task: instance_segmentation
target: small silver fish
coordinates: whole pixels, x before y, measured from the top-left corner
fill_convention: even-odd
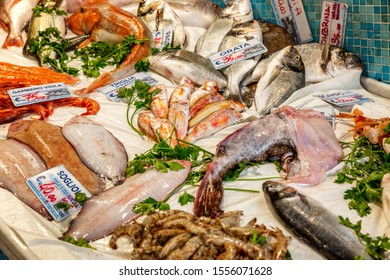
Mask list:
[[[352,260],[356,257],[364,256],[364,259],[372,259],[366,252],[364,247],[354,232],[349,228],[340,224],[338,216],[327,209],[320,203],[312,198],[303,194],[294,188],[275,181],[265,181],[262,187],[269,209],[282,224],[298,238],[302,240],[312,248],[320,253],[328,259],[341,260]]]
[[[254,19],[253,11],[252,6],[252,1],[248,0],[230,0],[227,4],[222,10],[220,14],[220,17],[224,18],[225,17],[231,18],[235,20],[235,22],[244,22],[249,21]]]

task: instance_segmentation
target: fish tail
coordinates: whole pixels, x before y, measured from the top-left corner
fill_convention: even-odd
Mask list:
[[[219,164],[216,162],[212,162],[209,166],[205,175],[198,189],[194,203],[194,207],[193,211],[196,216],[209,216],[214,217],[219,215],[222,211],[220,208],[222,201],[223,194],[222,177],[220,170]]]

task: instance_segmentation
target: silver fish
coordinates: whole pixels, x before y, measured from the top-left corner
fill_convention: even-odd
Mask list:
[[[248,99],[241,95],[240,84],[244,77],[253,70],[256,65],[261,58],[261,54],[256,56],[237,62],[223,69],[222,71],[227,78],[227,87],[223,94],[225,98],[235,100],[245,104],[248,108],[251,103]],[[258,22],[254,20],[250,20],[242,23],[235,24],[229,32],[224,38],[219,48],[219,51],[226,50],[242,44],[252,39],[258,39],[261,43],[263,39],[262,31]]]
[[[222,10],[220,14],[220,17],[224,18],[226,17],[234,19],[237,22],[244,22],[249,21],[254,19],[253,11],[252,6],[252,1],[248,0],[230,0],[227,4]]]
[[[269,113],[273,107],[277,107],[290,97],[295,91],[305,86],[305,68],[299,53],[293,46],[288,46],[278,53],[278,55],[271,60],[266,71],[257,84],[254,101],[256,110],[260,115]]]
[[[302,240],[312,248],[320,253],[328,259],[341,260],[352,260],[356,257],[364,256],[364,259],[372,259],[366,252],[364,246],[353,231],[349,228],[340,224],[338,216],[327,209],[319,202],[291,187],[278,182],[270,181],[263,182],[262,188],[269,208],[276,218],[290,231],[298,238]]]
[[[193,52],[185,50],[169,50],[167,51],[163,51],[149,57],[150,65],[150,70],[172,81],[177,84],[179,84],[183,76],[187,77],[197,86],[202,86],[205,80],[211,80],[216,81],[220,90],[225,89],[227,84],[225,76],[214,68],[209,60]]]
[[[140,0],[137,13],[137,16],[143,20],[143,21],[148,27],[152,34],[163,29],[171,26],[173,30],[173,36],[172,45],[175,46],[179,45],[183,48],[185,48],[187,41],[187,37],[182,23],[180,19],[172,9],[169,4],[165,1],[161,0]]]
[[[70,227],[64,234],[62,238],[70,236],[78,240],[83,237],[88,241],[96,240],[104,237],[110,234],[121,225],[133,219],[136,215],[132,210],[135,204],[151,197],[158,201],[162,200],[186,180],[190,170],[190,162],[186,161],[176,161],[185,168],[177,171],[169,171],[165,173],[151,169],[141,174],[137,174],[129,178],[122,184],[111,188],[98,195],[94,196],[87,200],[79,214],[71,223]]]
[[[43,205],[26,183],[27,179],[47,170],[45,163],[39,155],[29,146],[19,141],[12,139],[7,139],[3,140],[0,140],[0,187],[9,191],[17,197],[21,201],[46,218],[52,221],[52,218]]]
[[[343,151],[328,120],[319,112],[312,110],[298,110],[289,106],[283,106],[253,121],[237,130],[218,143],[213,161],[209,164],[196,195],[193,212],[197,215],[215,216],[219,214],[223,193],[222,180],[225,173],[238,164],[245,161],[253,161],[260,162],[270,158],[280,159],[283,167],[287,174],[285,182],[315,185],[322,181],[326,172],[337,165],[338,161],[343,157]]]
[[[48,9],[49,10],[54,10],[51,13],[41,12],[37,15],[33,15],[29,23],[27,40],[24,46],[23,50],[23,54],[27,56],[31,56],[30,51],[29,53],[31,41],[39,36],[39,32],[44,31],[48,28],[52,28],[54,27],[58,29],[61,37],[65,37],[66,33],[66,23],[64,15],[57,15],[54,9],[59,7],[63,0],[40,0],[37,5]],[[48,56],[53,59],[56,59],[56,55],[55,51],[50,50],[39,54],[37,58],[41,67],[45,65],[44,57]]]
[[[22,35],[22,31],[28,23],[31,18],[33,13],[32,9],[38,4],[38,0],[2,0],[0,4],[0,25],[8,34],[4,42],[3,43],[2,48],[17,47],[22,47],[25,43]]]
[[[125,179],[125,170],[127,166],[128,156],[123,145],[114,135],[101,125],[84,116],[76,116],[71,119],[63,126],[61,131],[64,136],[74,148],[85,165],[101,177],[106,178],[112,181],[114,185],[122,183]]]

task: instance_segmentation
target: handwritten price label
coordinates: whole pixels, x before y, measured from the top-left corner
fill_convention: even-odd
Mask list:
[[[55,221],[61,221],[72,215],[80,210],[81,206],[75,199],[76,194],[80,192],[85,193],[87,197],[92,196],[82,185],[62,164],[58,166],[50,169],[26,180],[26,182],[31,189],[51,215]],[[59,203],[63,203],[70,208],[66,210],[62,208],[58,207]]]
[[[276,18],[279,25],[283,26],[289,33],[292,37],[295,43],[303,43],[308,42],[313,40],[312,34],[310,28],[304,8],[301,0],[271,0],[272,7]]]
[[[372,99],[371,99],[360,94],[349,91],[344,91],[342,92],[338,91],[334,91],[336,92],[331,92],[323,94],[318,94],[314,96],[318,97],[327,102],[333,104],[337,106],[346,106],[358,104],[361,104],[365,102],[372,102]]]
[[[67,88],[64,83],[54,83],[50,84],[35,86],[20,88],[7,91],[13,103],[17,107],[37,103],[64,98],[70,97],[72,95]]]
[[[319,42],[323,44],[329,44],[343,47],[344,43],[348,6],[344,4],[338,2],[330,1],[323,1],[321,18],[320,29],[320,35]]]

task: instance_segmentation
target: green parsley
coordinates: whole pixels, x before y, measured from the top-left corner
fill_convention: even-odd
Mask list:
[[[179,202],[181,206],[183,206],[189,203],[194,202],[195,199],[193,195],[189,194],[185,191],[184,193],[179,196],[178,202]]]
[[[72,206],[72,204],[69,204],[62,201],[58,202],[56,205],[55,203],[55,207],[57,207],[59,209],[63,209],[64,211],[68,211]]]
[[[355,187],[345,191],[344,198],[351,201],[349,203],[349,208],[354,210],[362,217],[371,213],[370,203],[381,204],[381,198],[382,190],[380,185],[383,175],[390,172],[390,154],[385,153],[382,146],[376,144],[372,144],[366,137],[360,137],[353,143],[340,143],[345,148],[350,148],[350,152],[345,156],[343,160],[346,164],[345,168],[337,174],[336,183],[355,183]]]
[[[355,256],[355,259],[364,259],[365,254],[367,253],[373,258],[379,260],[385,260],[384,255],[386,251],[390,250],[390,245],[389,238],[385,236],[381,237],[372,238],[369,234],[363,234],[361,231],[361,221],[359,221],[354,225],[348,218],[344,218],[339,215],[340,224],[344,225],[352,229],[356,234],[361,242],[365,246],[365,250],[361,256]]]
[[[81,205],[83,205],[88,199],[87,195],[85,195],[87,194],[83,192],[79,192],[75,194],[75,198],[74,198],[76,202],[77,202]]]
[[[138,111],[143,110],[150,110],[150,106],[153,96],[159,93],[161,89],[156,89],[150,92],[149,91],[151,86],[145,82],[139,80],[135,80],[135,84],[132,87],[128,88],[123,87],[119,89],[118,94],[118,98],[124,99],[127,103],[127,111],[126,115],[127,117],[127,121],[129,125],[134,131],[140,135],[144,134],[134,126],[133,121],[135,115]],[[130,109],[133,104],[135,107],[135,109],[130,117]]]
[[[67,15],[66,11],[62,10],[58,7],[45,7],[40,5],[36,5],[32,10],[34,16],[39,17],[41,16],[41,13],[52,14],[54,14],[60,16],[65,16]]]
[[[153,212],[157,210],[163,211],[165,210],[169,210],[170,208],[169,204],[168,204],[164,202],[159,202],[157,201],[153,198],[149,197],[141,202],[137,203],[133,206],[132,211],[137,214],[146,214],[146,215]]]
[[[250,238],[249,239],[250,242],[256,244],[262,245],[266,245],[267,243],[267,237],[263,235],[259,235],[259,232],[256,230],[254,230]]]
[[[88,248],[96,250],[96,248],[92,247],[84,238],[78,239],[80,240],[75,240],[74,238],[70,236],[66,236],[64,240],[64,241],[80,247]]]

